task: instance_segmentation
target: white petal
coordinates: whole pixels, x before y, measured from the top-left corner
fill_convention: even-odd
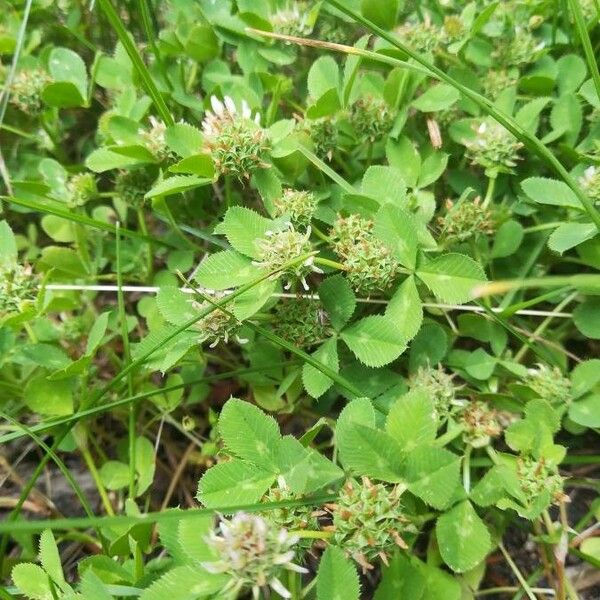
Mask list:
[[[255,124],[260,125],[260,113],[256,113],[254,119]]]
[[[236,114],[236,107],[234,102],[232,98],[228,96],[224,96],[224,102],[228,112],[229,112],[232,117]]]
[[[288,570],[300,573],[307,573],[310,571],[309,570],[301,566],[291,563],[287,563],[289,564],[284,565],[284,568]]]
[[[213,95],[210,100],[213,111],[218,115],[222,115],[224,111],[224,106],[222,102],[215,96]]]
[[[283,585],[277,578],[274,578],[269,582],[272,589],[279,594],[282,598],[291,598],[291,594]]]
[[[251,116],[251,111],[250,107],[245,99],[243,99],[242,102],[242,116],[245,118],[250,118]]]

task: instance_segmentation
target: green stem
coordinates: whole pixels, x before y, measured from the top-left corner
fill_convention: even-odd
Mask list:
[[[81,453],[83,458],[95,484],[105,510],[109,516],[114,516],[115,514],[106,490],[88,447],[85,440],[80,447]]]
[[[486,194],[482,204],[482,208],[487,208],[491,201],[493,197],[496,182],[497,178],[496,176],[490,176],[488,179],[488,184]]]
[[[530,600],[537,600],[531,588],[527,582],[525,578],[515,563],[510,555],[506,550],[503,544],[500,542],[498,545],[507,563],[511,569]]]
[[[314,262],[315,264],[319,264],[325,266],[335,269],[345,271],[346,267],[341,263],[328,259],[320,257],[315,257]]]

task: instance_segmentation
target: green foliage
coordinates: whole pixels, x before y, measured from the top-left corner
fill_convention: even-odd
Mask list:
[[[593,449],[600,429],[600,286],[599,73],[592,53],[599,40],[597,1],[457,2],[382,0],[260,0],[97,2],[95,13],[81,0],[0,3],[1,156],[0,161],[0,391],[8,490],[0,532],[0,570],[8,595],[45,600],[259,598],[466,600],[493,593],[506,561],[519,585],[506,593],[534,597],[531,568],[509,538],[518,526],[546,556],[544,581],[560,597],[575,594],[570,577],[585,562],[598,567],[598,549],[589,535],[598,520]],[[55,479],[57,466],[75,494],[67,496]]]

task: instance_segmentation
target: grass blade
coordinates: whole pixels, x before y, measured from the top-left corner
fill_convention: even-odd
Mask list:
[[[0,200],[26,208],[40,212],[60,217],[70,221],[89,226],[96,229],[109,232],[116,235],[117,231],[117,227],[108,223],[103,222],[65,208],[64,209],[55,204],[44,204],[38,201],[19,198],[12,196],[0,196]],[[138,232],[121,227],[119,230],[122,235],[132,238],[142,240],[148,243],[157,244],[168,247],[177,249],[181,247],[160,237],[151,237]]]
[[[110,0],[98,0],[99,5],[104,13],[126,51],[140,77],[144,87],[150,96],[160,117],[167,126],[174,125],[174,120],[165,102],[139,52],[118,14],[115,10]]]

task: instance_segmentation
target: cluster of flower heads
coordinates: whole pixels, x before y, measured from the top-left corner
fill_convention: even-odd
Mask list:
[[[426,16],[425,20],[414,23],[407,22],[398,27],[396,31],[400,38],[409,48],[425,53],[433,52],[441,43],[444,36],[444,31],[431,22],[430,18]]]
[[[139,132],[143,140],[144,145],[154,156],[159,162],[173,158],[173,154],[169,148],[166,138],[166,132],[167,128],[165,123],[161,120],[153,116],[149,116],[150,125],[150,129],[140,129]]]
[[[309,226],[316,208],[317,203],[313,193],[309,191],[301,191],[287,188],[283,190],[282,195],[274,200],[274,216],[277,217],[287,216],[294,225],[306,228]]]
[[[571,398],[571,389],[572,385],[570,380],[564,376],[558,367],[550,368],[542,364],[538,364],[536,368],[529,369],[527,375],[524,380],[525,384],[535,392],[538,397],[556,406],[562,406],[567,404]]]
[[[18,312],[20,312],[29,304],[36,300],[38,293],[38,279],[33,272],[31,266],[18,264],[0,264],[0,315]]]
[[[230,519],[221,518],[217,533],[213,531],[207,539],[207,543],[218,559],[214,561],[203,562],[202,566],[210,573],[223,573],[229,575],[230,581],[222,592],[226,594],[234,594],[244,589],[251,589],[254,599],[258,600],[262,590],[269,587],[284,598],[290,598],[291,594],[285,587],[279,578],[284,570],[303,573],[308,571],[293,562],[296,554],[295,548],[299,540],[297,536],[291,535],[286,528],[278,528],[271,526],[267,520],[258,515],[239,512]]]
[[[374,226],[373,221],[354,214],[347,217],[338,216],[330,233],[333,243],[333,250],[342,260],[345,270],[345,274],[353,288],[358,292],[369,294],[386,290],[391,285],[398,275],[400,266],[384,243],[374,236],[372,231]]]
[[[349,120],[356,133],[359,140],[366,139],[373,143],[389,133],[393,126],[395,118],[395,113],[383,99],[369,95],[357,99],[350,107],[349,116]]]
[[[302,297],[291,300],[279,302],[276,306],[274,312],[273,329],[276,334],[302,348],[307,348],[311,347],[327,338],[332,333],[327,315],[318,301]]]
[[[475,138],[466,142],[467,156],[473,164],[479,165],[490,171],[511,173],[519,158],[519,151],[522,145],[513,135],[500,124],[491,119],[486,119],[480,123],[475,132]]]
[[[252,111],[246,101],[242,101],[241,111],[238,111],[234,102],[229,96],[225,96],[222,103],[216,96],[210,96],[212,111],[206,111],[202,125],[206,146],[210,153],[214,162],[216,172],[222,175],[232,175],[241,180],[249,179],[253,171],[264,168],[268,168],[267,155],[270,146],[267,134],[260,126],[260,114],[256,113],[252,118]]]
[[[203,341],[211,341],[209,348],[214,348],[221,342],[227,344],[230,338],[234,337],[239,344],[245,344],[248,340],[239,337],[236,333],[240,326],[240,322],[234,315],[217,308],[209,313],[194,324],[194,329],[200,332]],[[193,300],[192,305],[198,312],[213,307],[213,304],[207,301],[199,302]]]
[[[144,204],[145,194],[149,191],[155,178],[149,170],[142,168],[124,170],[119,172],[115,180],[115,193],[129,206],[138,207]]]
[[[33,116],[38,114],[42,107],[42,101],[41,94],[44,87],[53,81],[51,77],[45,70],[39,68],[28,70],[24,70],[18,73],[12,83],[10,101],[13,105],[23,112]]]
[[[401,535],[405,533],[416,533],[417,530],[406,515],[401,502],[401,497],[404,490],[400,485],[394,486],[371,482],[367,477],[362,477],[361,481],[348,480],[343,487],[336,502],[327,506],[332,516],[333,525],[328,528],[333,532],[332,542],[341,548],[361,566],[364,572],[373,569],[372,561],[379,557],[386,565],[390,553],[397,547],[405,549],[409,547]]]
[[[307,227],[305,232],[300,232],[295,229],[292,223],[288,222],[286,227],[276,231],[267,231],[265,237],[256,241],[258,257],[252,264],[268,271],[278,271],[272,277],[276,278],[280,276],[288,279],[284,287],[287,290],[291,288],[292,284],[296,279],[300,281],[305,290],[310,289],[305,279],[311,272],[322,273],[323,271],[314,265],[314,254],[308,257],[302,262],[289,267],[288,263],[304,255],[312,252],[312,246],[310,240],[311,228]]]
[[[70,177],[66,184],[68,195],[68,201],[69,205],[75,207],[82,206],[92,199],[96,197],[98,193],[96,182],[96,179],[93,174],[86,172],[76,174]]]
[[[517,84],[518,78],[518,72],[514,69],[490,69],[485,75],[483,82],[483,92],[485,96],[492,99],[496,99],[502,91]]]
[[[579,183],[585,192],[592,200],[596,202],[600,201],[600,169],[595,166],[590,166],[585,169],[583,174],[579,179]]]
[[[438,222],[440,229],[440,234],[443,239],[451,243],[456,242],[463,242],[471,238],[480,234],[485,235],[492,235],[495,230],[495,221],[492,211],[482,203],[479,196],[473,200],[464,199],[454,204],[451,200],[446,200],[446,207],[447,211],[444,216],[438,218]]]

